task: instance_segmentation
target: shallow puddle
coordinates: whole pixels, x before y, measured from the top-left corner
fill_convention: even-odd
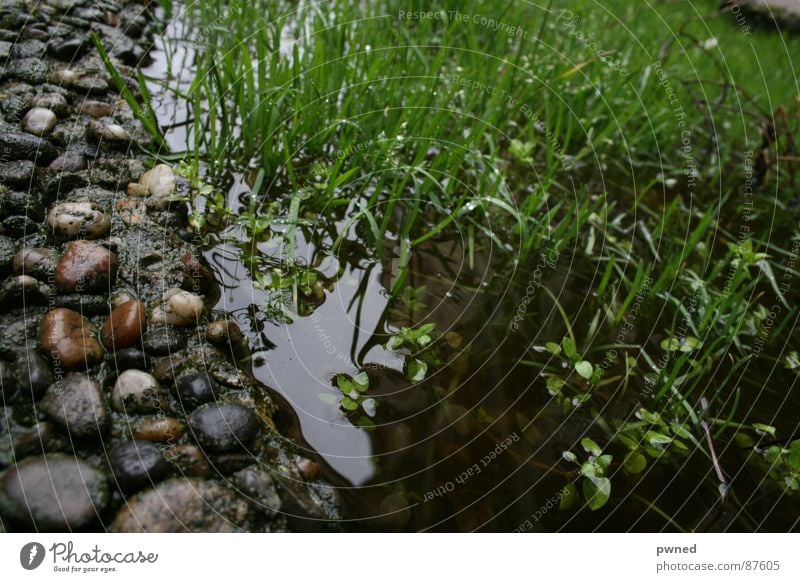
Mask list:
[[[622,531],[749,529],[759,521],[759,510],[770,516],[769,529],[792,528],[792,511],[779,511],[789,500],[773,492],[759,492],[757,479],[740,479],[737,502],[722,506],[711,464],[697,452],[671,464],[656,465],[643,476],[628,476],[615,466],[614,492],[607,508],[598,512],[575,508],[560,511],[565,487],[578,473],[561,458],[595,426],[595,412],[582,406],[563,413],[539,372],[548,360],[540,348],[547,342],[560,342],[564,335],[561,309],[569,314],[575,334],[582,338],[600,306],[590,290],[600,277],[597,266],[581,260],[576,249],[543,250],[520,265],[493,246],[471,250],[462,231],[452,241],[435,237],[414,251],[406,269],[400,265],[397,240],[389,237],[383,243],[391,251],[381,262],[370,255],[356,229],[349,231],[337,253],[331,251],[334,237],[358,208],[355,200],[341,218],[319,216],[297,230],[294,242],[298,266],[313,274],[310,297],[298,301],[297,290],[287,289],[283,304],[292,320],[286,323],[266,309],[274,295],[254,284],[257,272],[281,263],[281,250],[260,243],[249,249],[247,239],[210,246],[206,254],[224,288],[216,308],[232,314],[250,340],[254,375],[279,397],[285,409],[279,420],[282,430],[322,459],[325,477],[341,490],[347,529],[359,530]],[[191,81],[192,54],[179,18],[173,18],[146,74],[155,79],[179,75],[178,86],[186,89]],[[423,381],[408,381],[407,372],[414,353],[385,347],[390,338],[404,327],[415,327],[436,323],[435,359]],[[182,151],[190,138],[191,120],[183,102],[153,83],[156,110],[172,149]],[[611,404],[601,411],[605,417],[631,419],[646,389],[640,376],[625,384],[622,395],[599,394]],[[338,375],[354,377],[365,371],[370,385],[359,397],[373,402],[350,411],[344,409]],[[236,216],[253,194],[241,174],[229,184],[227,201]],[[656,329],[657,321],[645,321],[625,340],[635,357],[637,342]],[[620,329],[601,325],[593,345],[612,345]],[[743,455],[729,451],[723,461],[729,474],[739,474]],[[391,291],[401,275],[407,290],[403,300],[391,300]],[[769,397],[754,400],[753,414],[770,410]],[[257,266],[249,264],[243,253],[272,257]],[[611,363],[607,375],[624,372],[624,363]],[[281,194],[263,191],[256,194],[274,199]],[[740,503],[749,505],[752,516],[740,511]]]

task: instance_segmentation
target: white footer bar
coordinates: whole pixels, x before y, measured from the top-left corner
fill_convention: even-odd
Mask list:
[[[411,575],[425,580],[484,581],[501,579],[572,580],[591,579],[640,582],[651,580],[736,580],[767,581],[800,580],[799,537],[785,534],[532,534],[528,535],[504,534],[170,534],[1,534],[0,539],[0,572],[2,580],[104,580],[145,582],[170,579],[184,582],[214,580],[225,582],[315,580],[322,582],[352,582],[369,578],[382,582],[415,582]]]

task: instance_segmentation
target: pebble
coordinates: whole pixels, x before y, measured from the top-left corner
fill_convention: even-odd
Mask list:
[[[85,39],[74,37],[62,40],[56,39],[47,44],[47,49],[50,55],[59,60],[63,61],[70,62],[78,58],[85,52],[86,44]]]
[[[4,64],[4,76],[12,77],[25,82],[33,84],[40,84],[45,82],[48,76],[49,68],[43,60],[37,57],[24,57],[10,60]]]
[[[225,453],[215,453],[212,460],[212,465],[215,473],[227,477],[244,468],[252,464],[255,456],[250,452],[229,452]]]
[[[31,161],[25,160],[16,162],[0,163],[0,183],[8,187],[23,190],[30,190],[35,184],[35,164]],[[19,199],[23,196],[13,196]],[[20,208],[23,212],[24,214],[26,209]],[[7,197],[11,198],[13,194]]]
[[[55,159],[58,155],[57,149],[45,139],[20,131],[10,131],[0,131],[0,161],[30,160],[34,160],[40,163],[48,163]]]
[[[215,400],[220,391],[215,381],[206,373],[193,373],[180,376],[176,382],[176,388],[178,400],[186,410],[191,410],[201,404],[207,403]]]
[[[107,296],[103,294],[72,293],[70,294],[60,294],[51,299],[51,303],[57,307],[62,307],[82,314],[87,317],[91,317],[108,313],[108,305]]]
[[[13,45],[11,42],[4,41],[0,41],[0,59],[6,60],[10,56]]]
[[[106,123],[95,120],[91,120],[86,127],[88,137],[92,138],[97,142],[103,142],[112,146],[122,146],[130,144],[131,136],[121,125],[110,123]]]
[[[309,481],[315,480],[321,475],[322,469],[320,464],[307,458],[301,458],[296,464],[299,471],[303,478]]]
[[[55,113],[49,109],[41,107],[34,107],[28,111],[21,121],[21,129],[26,132],[36,136],[44,136],[50,133],[58,122],[58,119]]]
[[[31,101],[31,106],[35,108],[44,108],[49,110],[59,117],[66,117],[69,113],[69,105],[65,97],[60,93],[53,92],[51,93],[45,93],[33,97]]]
[[[161,410],[163,405],[161,400],[160,385],[153,376],[143,371],[131,369],[125,371],[120,374],[113,388],[111,399],[112,408],[118,412],[131,414],[142,413],[151,413]]]
[[[113,364],[117,370],[125,370],[134,368],[141,369],[149,369],[149,361],[144,351],[138,348],[126,348],[124,349],[119,349],[113,353]]]
[[[207,404],[196,410],[189,419],[189,425],[198,443],[205,449],[216,452],[222,452],[240,449],[250,443],[257,434],[260,422],[255,413],[239,404]]]
[[[113,310],[131,301],[135,301],[136,297],[132,293],[125,289],[120,289],[114,293],[111,297],[110,302]]]
[[[218,346],[233,346],[241,343],[243,339],[243,335],[239,326],[233,320],[222,320],[220,321],[215,321],[209,324],[206,330],[206,337],[209,342]]]
[[[113,309],[102,327],[100,336],[102,344],[109,350],[115,350],[134,346],[140,339],[144,331],[146,324],[145,306],[139,301],[132,300],[122,304]]]
[[[21,307],[45,304],[49,298],[50,288],[46,284],[28,275],[21,275],[10,278],[3,282],[0,288],[0,311],[6,311],[17,307]]]
[[[40,325],[40,344],[44,354],[50,357],[55,367],[60,367],[66,370],[90,367],[101,362],[105,351],[94,336],[96,330],[93,324],[79,313],[65,308],[56,308],[46,314]]]
[[[39,225],[29,216],[19,215],[14,216],[10,216],[3,220],[2,225],[2,230],[9,236],[16,238],[21,238],[38,233],[39,229]]]
[[[155,356],[166,356],[174,354],[186,346],[187,340],[184,335],[171,328],[162,326],[148,328],[143,336],[143,344],[146,352]]]
[[[79,172],[87,169],[88,165],[85,156],[80,152],[72,150],[68,150],[55,159],[48,167],[48,169],[54,172]]]
[[[4,83],[2,95],[0,95],[0,107],[4,115],[5,120],[11,123],[19,122],[26,111],[30,108],[32,100],[34,96],[34,91],[32,87],[24,83]]]
[[[52,208],[48,214],[47,223],[56,236],[63,238],[72,238],[80,236],[90,239],[95,239],[103,237],[109,232],[111,224],[109,216],[101,210],[97,204],[89,202],[67,202],[59,204]]]
[[[181,326],[196,325],[204,309],[204,302],[201,296],[176,288],[172,288],[165,293],[165,300],[164,304],[156,307],[151,314],[151,320],[155,323],[160,323],[170,325]]]
[[[182,532],[196,532],[217,533],[239,531],[245,527],[248,514],[247,504],[222,484],[198,479],[174,478],[161,483],[153,489],[138,494],[119,511],[112,525],[112,531],[120,533],[149,532],[173,533]]]
[[[15,59],[23,59],[39,57],[44,53],[45,45],[41,41],[32,39],[18,39],[12,49],[12,54]]]
[[[53,249],[43,248],[29,248],[23,249],[16,253],[13,260],[13,265],[14,273],[18,275],[28,275],[34,277],[43,281],[47,281],[50,277],[54,275],[59,258],[58,252]]]
[[[171,417],[158,416],[156,417],[148,417],[139,422],[134,430],[133,435],[134,439],[173,445],[182,437],[185,432],[185,427],[183,423],[176,419]]]
[[[42,196],[35,186],[35,183],[27,182],[21,191],[2,192],[0,188],[0,204],[3,208],[3,212],[7,215],[15,214],[30,218],[37,222],[44,220],[45,216],[45,207],[41,200]],[[24,161],[14,162],[23,167],[27,167],[32,168],[32,162]]]
[[[48,388],[55,380],[54,376],[48,364],[43,357],[34,351],[30,351],[21,356],[17,372],[19,378],[19,385],[27,392],[26,397],[31,397],[37,399],[44,395]]]
[[[233,481],[236,487],[253,503],[260,508],[269,510],[276,513],[281,507],[281,500],[271,475],[266,471],[252,467],[246,467],[233,474]]]
[[[140,177],[139,184],[147,188],[150,195],[158,197],[164,197],[169,196],[174,193],[176,186],[176,176],[171,167],[165,164],[158,164],[152,169],[146,172]]]
[[[152,486],[157,482],[166,477],[169,472],[169,464],[165,459],[160,449],[152,443],[143,441],[128,441],[116,445],[109,454],[109,465],[119,488],[124,492],[128,493],[140,490],[148,486]]]
[[[202,261],[190,254],[181,255],[181,261],[183,264],[186,276],[181,285],[182,288],[191,290],[201,293],[207,291],[210,285],[215,282],[214,274]]]
[[[81,240],[69,242],[56,268],[55,282],[59,290],[66,293],[109,290],[114,283],[118,266],[117,256],[106,248],[92,242]]]
[[[73,457],[60,454],[26,458],[0,476],[0,514],[11,521],[18,522],[41,531],[70,531],[81,528],[93,522],[104,509],[108,501],[108,492],[106,476],[103,472],[94,468],[84,461]]]
[[[112,106],[109,104],[101,101],[93,100],[86,100],[77,106],[78,113],[90,116],[96,118],[108,117],[112,114],[113,110]]]
[[[185,366],[185,358],[170,356],[160,358],[155,361],[152,370],[153,375],[163,384],[174,385],[176,377]]]
[[[111,188],[115,191],[119,189],[121,185],[137,180],[144,170],[144,165],[143,161],[137,158],[104,157],[100,156],[93,160],[91,171],[91,177],[94,182]]]
[[[69,69],[61,69],[53,72],[50,76],[50,80],[57,85],[62,85],[65,87],[71,87],[79,80],[79,76],[76,72]]]
[[[86,75],[88,76],[80,76],[74,81],[73,86],[77,91],[87,94],[94,95],[103,95],[108,91],[109,85],[107,80],[96,75],[92,76]]]
[[[126,192],[128,196],[137,197],[144,197],[148,196],[149,192],[146,186],[139,183],[132,183],[127,184]]]
[[[193,445],[179,445],[165,451],[165,458],[183,475],[189,477],[204,477],[210,475],[210,467],[206,458],[202,451],[197,447]]]
[[[110,419],[103,393],[100,384],[83,374],[71,373],[50,386],[42,402],[42,409],[55,426],[67,433],[70,439],[77,439],[100,438],[109,429]]]

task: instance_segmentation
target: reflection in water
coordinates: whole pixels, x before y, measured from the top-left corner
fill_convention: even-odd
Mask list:
[[[323,456],[333,468],[355,485],[363,484],[373,476],[370,439],[366,432],[346,421],[339,411],[320,399],[318,395],[331,391],[333,377],[339,373],[356,374],[360,370],[353,357],[370,339],[378,325],[386,303],[385,297],[378,293],[370,295],[357,314],[353,301],[357,279],[348,274],[311,316],[296,317],[291,325],[268,323],[260,333],[271,345],[255,341],[253,371],[258,379],[278,392],[288,401],[297,415],[306,441]],[[249,319],[250,305],[262,306],[267,300],[267,293],[253,288],[248,278],[235,280],[235,287],[228,289],[218,307],[235,314],[245,330],[256,326]],[[372,288],[380,283],[374,274],[368,284]],[[386,354],[375,353],[375,364],[382,364],[381,356]]]

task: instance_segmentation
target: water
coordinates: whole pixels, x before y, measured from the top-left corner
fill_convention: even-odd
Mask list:
[[[321,463],[323,476],[340,490],[348,530],[517,531],[636,531],[789,529],[794,523],[791,501],[763,484],[763,474],[751,469],[735,446],[725,450],[721,461],[727,474],[736,476],[735,498],[722,505],[711,462],[697,452],[670,462],[652,464],[644,475],[627,475],[620,470],[621,451],[614,450],[611,501],[601,510],[559,509],[563,487],[578,478],[576,467],[563,460],[563,451],[580,451],[580,438],[600,433],[592,411],[585,406],[564,414],[549,392],[539,366],[548,359],[533,348],[564,338],[564,326],[556,301],[569,315],[576,337],[584,337],[599,305],[591,291],[598,275],[596,266],[580,258],[579,249],[564,249],[558,257],[534,256],[520,263],[490,241],[471,256],[463,237],[438,238],[414,250],[407,273],[407,284],[417,292],[406,302],[390,301],[390,292],[399,275],[396,255],[377,260],[354,230],[336,254],[330,251],[332,236],[346,226],[342,217],[322,216],[311,226],[298,229],[296,256],[321,282],[314,297],[286,324],[264,312],[270,294],[254,285],[255,268],[242,257],[249,245],[224,243],[210,246],[206,254],[224,288],[216,308],[235,318],[250,341],[254,374],[284,407],[277,420],[283,431]],[[384,345],[401,327],[436,323],[438,360],[425,380],[411,383],[403,373],[410,360],[407,350],[390,350]],[[186,33],[174,18],[146,74],[158,80],[171,72],[185,89],[191,81],[192,47],[179,41]],[[157,113],[173,150],[181,151],[190,138],[190,115],[183,102],[153,83]],[[334,401],[342,396],[335,383],[339,374],[354,376],[363,371],[370,377],[367,395],[377,403],[374,414],[346,412]],[[600,394],[609,404],[601,411],[604,418],[628,419],[647,400],[642,377],[634,377],[622,395]],[[228,185],[228,201],[235,215],[245,208],[252,180],[235,174]],[[656,320],[642,321],[625,341],[632,345],[665,324]],[[770,418],[774,395],[754,397],[753,418]],[[607,325],[595,338],[596,344],[612,344],[619,331]],[[280,251],[258,244],[259,251],[280,261]],[[516,314],[521,314],[518,330],[510,327]],[[400,244],[390,236],[385,242],[389,249]],[[618,362],[606,374],[620,372]]]
[[[604,531],[697,529],[701,530],[748,529],[751,518],[732,505],[721,506],[712,466],[700,453],[668,463],[654,464],[643,477],[625,475],[616,465],[612,500],[603,511],[558,510],[562,488],[577,477],[576,469],[563,461],[562,452],[575,451],[581,438],[598,431],[587,408],[563,414],[545,387],[545,379],[528,362],[542,357],[530,347],[559,340],[565,332],[553,296],[567,313],[577,313],[572,322],[577,337],[585,333],[594,306],[588,289],[590,269],[572,248],[556,257],[530,259],[512,286],[514,261],[490,246],[475,256],[471,268],[463,239],[426,244],[411,256],[408,284],[419,291],[409,306],[388,301],[396,273],[392,259],[370,260],[368,251],[354,235],[336,257],[327,252],[331,239],[313,240],[321,232],[337,232],[345,221],[326,218],[299,237],[298,256],[332,284],[310,315],[294,316],[290,325],[264,319],[265,292],[253,288],[251,273],[237,259],[237,248],[211,248],[207,255],[225,287],[218,307],[232,314],[252,341],[254,375],[278,394],[290,409],[281,423],[285,431],[308,447],[308,454],[322,459],[324,475],[340,489],[350,530],[515,531]],[[409,382],[403,374],[406,355],[384,347],[391,334],[404,326],[435,322],[441,334],[442,364],[422,383]],[[368,394],[378,402],[373,428],[365,429],[338,407],[321,399],[320,394],[337,394],[333,381],[338,373],[354,375],[365,369],[371,379]],[[771,504],[790,505],[786,498],[761,492],[745,478],[737,482],[737,493],[770,516],[769,527],[791,528],[791,511],[782,520]],[[602,413],[608,418],[631,419],[645,392],[643,381],[634,379],[633,386]],[[728,476],[742,472],[743,456],[732,451],[723,459]],[[509,326],[527,294],[527,312],[516,333]],[[228,197],[235,211],[247,185],[239,180]],[[608,328],[599,343],[612,343],[615,330]],[[532,292],[526,281],[542,284]],[[536,265],[543,268],[534,279]]]

